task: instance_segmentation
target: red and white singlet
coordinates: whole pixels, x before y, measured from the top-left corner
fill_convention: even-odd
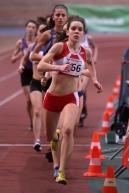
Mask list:
[[[85,49],[81,46],[79,47],[78,51],[71,51],[68,46],[66,42],[65,42],[63,46],[63,50],[61,54],[58,56],[54,58],[54,64],[58,65],[69,64],[71,65],[71,68],[69,72],[65,72],[64,74],[72,75],[73,76],[77,76],[81,75],[81,72],[84,68],[85,70],[86,58],[86,53]]]

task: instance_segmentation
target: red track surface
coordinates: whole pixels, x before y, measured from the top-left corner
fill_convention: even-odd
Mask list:
[[[107,97],[112,93],[112,88],[118,74],[120,74],[121,66],[121,57],[124,49],[128,47],[128,37],[125,35],[98,35],[94,37],[99,49],[99,58],[97,66],[98,77],[102,84],[104,90],[102,94],[97,94],[92,84],[89,85],[88,90],[88,117],[85,122],[85,128],[77,130],[75,142],[76,145],[73,154],[72,158],[69,164],[69,168],[67,171],[69,180],[67,186],[56,184],[52,176],[52,166],[44,157],[48,147],[43,147],[42,153],[37,153],[32,149],[33,139],[33,134],[27,130],[28,124],[28,118],[25,109],[25,102],[23,94],[21,94],[8,102],[4,100],[20,89],[19,77],[16,73],[10,78],[2,78],[16,70],[17,65],[11,65],[10,58],[11,52],[6,52],[0,55],[1,70],[0,71],[0,92],[1,90],[0,99],[0,192],[3,193],[59,193],[59,192],[64,193],[68,192],[75,193],[84,193],[82,192],[92,193],[88,185],[88,181],[86,177],[83,177],[83,173],[87,170],[88,162],[83,158],[88,151],[92,132],[99,129],[102,115],[107,101]],[[42,140],[43,144],[46,143],[44,135],[43,134]],[[22,144],[16,148],[15,144]],[[2,100],[6,103],[2,105]],[[28,146],[24,146],[24,144],[28,144]]]

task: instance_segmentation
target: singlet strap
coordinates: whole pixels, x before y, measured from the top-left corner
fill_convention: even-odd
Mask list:
[[[62,58],[68,54],[69,53],[69,49],[67,43],[65,42],[61,42],[63,43],[63,47],[62,51],[59,55],[54,57],[54,60],[58,60]]]

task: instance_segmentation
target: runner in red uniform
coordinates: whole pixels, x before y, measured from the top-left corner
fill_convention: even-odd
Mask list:
[[[80,42],[83,36],[86,29],[85,23],[84,19],[78,16],[76,16],[68,21],[67,28],[68,41],[64,43],[62,42],[54,44],[47,54],[42,58],[37,67],[40,72],[52,71],[52,82],[46,94],[44,99],[45,115],[45,123],[47,131],[48,140],[50,141],[54,138],[55,130],[57,128],[61,129],[62,135],[61,145],[60,160],[59,170],[58,175],[56,178],[56,182],[66,184],[67,182],[65,174],[66,168],[67,163],[72,153],[74,142],[74,131],[76,123],[79,110],[78,81],[79,77],[87,68],[90,73],[91,78],[95,87],[97,88],[98,92],[102,92],[102,86],[98,81],[96,76],[96,72],[94,67],[92,61],[91,53],[87,50],[80,46]],[[57,108],[54,104],[55,100],[58,105]],[[49,63],[53,60],[53,64]]]

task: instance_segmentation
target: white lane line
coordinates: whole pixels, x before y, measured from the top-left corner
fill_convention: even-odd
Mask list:
[[[33,147],[33,144],[0,144],[0,147],[10,147],[8,148],[13,147]],[[74,147],[88,147],[91,145],[89,144],[75,144]],[[42,147],[50,147],[50,145],[48,144],[41,144]],[[115,159],[120,159],[123,157],[121,156],[116,156]],[[113,156],[107,155],[105,155],[106,158],[110,158]]]
[[[0,144],[0,147],[31,147],[34,145],[32,144]],[[76,144],[73,146],[78,147],[84,147],[88,146],[89,148],[90,144]],[[48,144],[41,144],[41,146],[46,147],[51,146]]]
[[[12,146],[17,147],[29,147],[34,145],[32,144],[10,144],[2,143],[4,144],[0,144],[0,147],[14,147]],[[78,147],[89,147],[92,145],[88,144],[76,144],[73,146]],[[51,146],[48,144],[40,144],[43,146]],[[115,150],[117,148],[111,148]],[[109,155],[108,157],[110,157]],[[110,151],[110,148],[109,149]]]
[[[21,89],[17,91],[3,100],[1,101],[0,102],[0,107],[4,105],[12,100],[21,94],[22,94],[23,90],[22,92],[22,89]]]
[[[16,69],[15,71],[14,71],[11,73],[4,76],[0,77],[0,83],[13,77],[17,75],[18,75],[18,73]]]

